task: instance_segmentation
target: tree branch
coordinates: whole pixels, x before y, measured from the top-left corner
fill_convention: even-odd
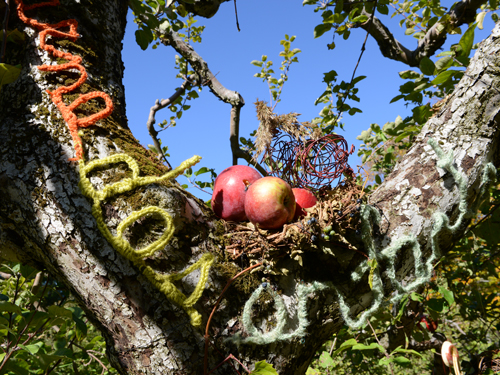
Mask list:
[[[187,90],[189,90],[192,85],[196,85],[196,81],[192,81],[196,78],[193,76],[188,77],[171,97],[167,99],[163,99],[160,101],[157,99],[154,106],[151,107],[149,117],[148,116],[147,126],[149,133],[153,140],[154,146],[165,162],[167,163],[169,170],[173,168],[171,166],[166,158],[163,152],[159,141],[157,137],[158,133],[154,127],[155,121],[156,123],[155,116],[156,112],[168,106],[172,103]]]
[[[181,37],[176,32],[161,30],[158,33],[163,44],[171,46],[189,62],[197,74],[202,85],[207,85],[215,96],[224,102],[231,104],[230,135],[230,142],[233,155],[233,165],[236,165],[239,158],[243,159],[257,168],[262,174],[267,175],[266,171],[256,161],[252,160],[252,156],[247,152],[239,147],[239,130],[240,110],[245,104],[244,100],[238,92],[227,89],[221,84],[210,70],[207,63],[203,60],[201,56],[197,54],[191,46],[183,41]]]
[[[452,9],[448,11],[442,19],[448,20],[445,23],[441,22],[436,22],[427,32],[423,38],[419,40],[417,48],[413,50],[408,49],[399,42],[385,25],[376,17],[374,17],[370,28],[370,20],[360,25],[365,30],[375,39],[384,57],[405,63],[411,67],[418,66],[423,57],[427,57],[431,56],[445,43],[447,36],[447,30],[456,28],[474,21],[477,9],[487,1],[485,0],[462,0]],[[372,15],[363,9],[362,14],[368,16]]]

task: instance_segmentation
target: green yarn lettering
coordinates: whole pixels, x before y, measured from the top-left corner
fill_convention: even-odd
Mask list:
[[[446,170],[452,175],[458,187],[460,197],[459,204],[459,215],[454,225],[450,225],[448,216],[441,212],[433,213],[433,225],[430,237],[431,253],[426,262],[423,262],[421,248],[415,235],[403,236],[394,241],[390,245],[380,252],[376,252],[372,234],[373,226],[379,224],[381,219],[378,211],[373,206],[363,205],[361,209],[361,227],[362,239],[370,259],[378,263],[384,259],[388,266],[386,273],[392,285],[397,292],[388,302],[397,303],[406,294],[430,281],[434,261],[440,256],[438,237],[442,231],[446,230],[453,234],[463,225],[464,219],[474,215],[479,205],[488,192],[489,188],[496,178],[496,170],[492,163],[486,164],[483,170],[480,193],[470,208],[467,207],[467,178],[453,166],[453,150],[445,154],[434,139],[429,139],[428,144],[432,147],[438,158],[437,166]],[[373,267],[373,263],[368,260],[360,264],[351,275],[351,281],[358,282],[369,269],[373,301],[371,307],[363,312],[357,320],[350,318],[350,308],[341,292],[334,286],[339,300],[339,308],[346,324],[354,330],[363,327],[369,318],[381,307],[384,297],[384,290],[379,267]],[[415,264],[415,280],[405,286],[396,278],[395,262],[398,250],[408,247],[412,250]]]
[[[307,319],[307,312],[306,308],[307,298],[309,294],[327,288],[327,286],[319,282],[314,282],[308,286],[302,284],[298,284],[297,289],[297,317],[300,324],[295,331],[289,333],[285,333],[285,328],[287,321],[287,311],[282,298],[273,289],[262,284],[254,291],[245,305],[242,318],[243,327],[249,336],[243,339],[239,333],[229,339],[238,345],[243,344],[250,344],[263,345],[272,343],[278,341],[289,340],[296,337],[301,337],[305,336],[307,327],[310,323]],[[273,298],[275,303],[277,325],[270,331],[262,334],[253,324],[251,318],[252,308],[262,292],[266,288]]]
[[[132,213],[118,225],[115,237],[110,231],[104,221],[101,202],[116,195],[130,191],[138,187],[153,183],[157,183],[176,178],[186,169],[191,167],[200,161],[201,157],[195,156],[185,161],[178,167],[159,177],[150,176],[146,177],[139,177],[139,168],[137,162],[131,157],[125,154],[116,154],[105,158],[92,161],[87,164],[80,160],[80,188],[84,195],[93,200],[92,212],[101,233],[116,250],[140,269],[150,282],[162,292],[167,298],[183,308],[190,317],[192,326],[201,326],[201,315],[192,307],[201,296],[206,284],[210,267],[214,261],[214,256],[209,253],[205,254],[195,263],[182,272],[170,275],[164,275],[156,272],[144,262],[143,258],[152,256],[156,251],[163,249],[173,236],[174,232],[173,220],[167,212],[157,206],[150,206]],[[127,240],[123,238],[124,231],[137,220],[148,215],[156,215],[161,217],[165,226],[164,232],[158,240],[141,249],[134,249]],[[132,178],[126,178],[120,181],[104,187],[101,191],[95,190],[87,176],[89,172],[98,167],[104,167],[124,161],[132,171]],[[192,294],[188,298],[176,288],[173,282],[181,279],[197,269],[201,269],[199,280]]]

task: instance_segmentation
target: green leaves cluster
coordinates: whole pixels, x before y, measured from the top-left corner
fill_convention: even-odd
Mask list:
[[[356,77],[349,83],[342,81],[338,84],[334,84],[337,82],[337,73],[334,69],[324,74],[323,82],[325,82],[327,86],[325,90],[315,101],[314,105],[323,104],[324,106],[320,111],[318,117],[314,118],[312,122],[320,127],[325,134],[331,134],[337,126],[343,129],[344,124],[340,122],[343,113],[347,113],[352,116],[358,113],[362,113],[361,109],[352,106],[347,103],[347,99],[358,102],[361,100],[357,95],[359,90],[355,85],[367,77],[361,76]]]
[[[32,267],[15,264],[2,264],[0,269],[2,277],[0,285],[0,374],[18,375],[39,374],[111,374],[117,372],[109,367],[105,354],[105,341],[87,321],[83,310],[77,306],[67,290],[51,278],[46,279],[40,278],[41,273]]]
[[[159,44],[157,32],[161,30],[164,32],[168,30],[178,31],[187,26],[179,17],[187,17],[188,13],[183,4],[178,4],[170,0],[129,0],[129,5],[133,12],[135,17],[134,22],[139,26],[135,33],[136,41],[142,50],[146,50],[149,45],[154,42],[153,49],[157,48]]]
[[[353,371],[349,372],[348,366],[342,366],[339,362],[340,356],[346,357],[350,357],[354,364],[359,366],[359,370],[365,370],[372,373],[392,373],[392,363],[401,367],[404,372],[411,364],[411,360],[406,356],[411,355],[422,358],[421,354],[413,350],[399,347],[389,353],[386,350],[380,343],[376,342],[365,343],[359,342],[354,338],[350,338],[342,343],[333,353],[327,351],[323,351],[314,365],[307,370],[306,375],[320,375],[326,373],[336,374],[357,373]],[[362,359],[371,357],[379,359],[375,362],[371,361],[370,365]]]
[[[214,185],[217,175],[213,168],[201,167],[201,168],[193,172],[192,168],[187,169],[183,174],[188,180],[191,184],[201,190],[206,192],[206,193],[211,195],[212,193],[206,190],[207,188],[213,190]],[[197,181],[195,178],[203,174],[209,174],[210,181]],[[186,183],[181,186],[185,189],[189,187]],[[205,202],[209,205],[210,201]]]
[[[260,72],[253,75],[258,78],[262,78],[263,82],[267,82],[270,92],[270,106],[273,110],[281,100],[280,98],[284,84],[288,79],[288,73],[292,64],[298,62],[297,54],[302,51],[298,48],[291,49],[291,44],[295,39],[297,37],[285,34],[285,39],[281,40],[280,43],[283,47],[283,51],[279,52],[279,56],[283,58],[279,68],[281,72],[278,79],[275,75],[275,72],[273,68],[273,61],[269,60],[267,55],[262,55],[261,60],[254,60],[250,63],[262,69]]]

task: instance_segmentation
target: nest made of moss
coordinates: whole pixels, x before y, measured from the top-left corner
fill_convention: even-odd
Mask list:
[[[314,207],[305,209],[307,215],[295,222],[285,224],[281,230],[263,230],[248,222],[239,223],[231,222],[225,222],[225,250],[228,256],[233,260],[243,257],[248,257],[251,264],[264,263],[257,269],[273,275],[286,274],[286,270],[276,268],[277,261],[288,256],[302,266],[302,253],[309,251],[317,251],[333,255],[331,249],[336,246],[346,248],[356,252],[361,252],[348,239],[360,237],[359,225],[359,210],[362,203],[364,194],[362,188],[351,179],[346,180],[333,189],[324,190],[318,198],[318,201]]]

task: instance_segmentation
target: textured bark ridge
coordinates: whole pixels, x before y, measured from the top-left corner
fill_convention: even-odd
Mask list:
[[[67,161],[75,155],[72,140],[66,125],[45,90],[75,82],[80,74],[70,70],[56,74],[39,72],[37,65],[58,63],[38,47],[37,33],[11,15],[10,24],[28,34],[22,61],[23,72],[16,82],[2,87],[0,94],[0,253],[3,258],[15,258],[47,269],[67,284],[92,320],[107,338],[109,358],[121,374],[202,374],[204,358],[204,325],[227,280],[239,271],[241,265],[228,262],[223,247],[223,226],[200,201],[181,189],[174,181],[146,185],[103,201],[101,206],[105,223],[114,235],[121,221],[133,212],[148,206],[159,206],[172,216],[175,232],[165,248],[144,260],[148,267],[166,274],[183,271],[207,253],[213,254],[216,259],[201,299],[194,306],[201,315],[202,327],[193,327],[185,311],[167,299],[143,274],[141,270],[117,252],[100,232],[91,210],[92,202],[84,196],[78,186],[80,180],[77,163]],[[440,114],[429,121],[418,140],[393,173],[370,199],[370,203],[384,211],[383,236],[376,240],[381,247],[402,235],[413,233],[427,252],[433,212],[439,210],[455,218],[458,196],[454,183],[436,165],[436,157],[426,142],[429,137],[434,137],[445,151],[454,150],[457,167],[468,176],[470,199],[476,194],[483,165],[489,161],[497,162],[498,105],[500,101],[498,67],[500,37],[498,27],[489,39],[481,45],[464,78]],[[124,153],[134,158],[142,176],[160,176],[167,170],[134,139],[126,124],[120,48],[125,26],[126,4],[120,0],[67,2],[53,9],[39,8],[32,16],[52,24],[71,17],[77,19],[82,37],[74,42],[56,38],[49,41],[58,48],[81,56],[90,78],[78,91],[65,97],[69,104],[77,94],[97,90],[106,92],[113,100],[115,108],[112,115],[91,127],[80,130],[86,162]],[[255,362],[264,359],[273,364],[280,374],[303,374],[318,347],[343,325],[333,291],[322,290],[308,295],[306,307],[309,326],[305,337],[262,345],[236,345],[224,340],[241,331],[241,315],[245,302],[260,284],[262,275],[257,273],[244,276],[228,290],[211,324],[211,345],[208,352],[208,366],[212,369],[231,352],[251,369]],[[338,248],[345,253],[341,262],[326,256],[305,255],[302,269],[292,259],[283,259],[282,266],[290,269],[289,275],[274,280],[290,316],[285,327],[291,331],[299,326],[296,310],[299,274],[307,283],[333,281],[343,292],[354,314],[368,307],[372,299],[370,288],[363,280],[357,286],[344,280],[363,257]],[[125,234],[132,247],[143,248],[160,237],[165,229],[161,221],[152,216],[130,225]],[[93,170],[87,177],[96,191],[132,175],[126,164]],[[195,271],[174,284],[188,296],[195,288],[201,272]],[[413,274],[412,258],[402,250],[397,266],[399,278]],[[79,117],[98,112],[105,105],[99,99],[78,107]],[[445,251],[455,239],[443,234],[440,247]],[[224,365],[218,373],[231,373],[230,365]]]

